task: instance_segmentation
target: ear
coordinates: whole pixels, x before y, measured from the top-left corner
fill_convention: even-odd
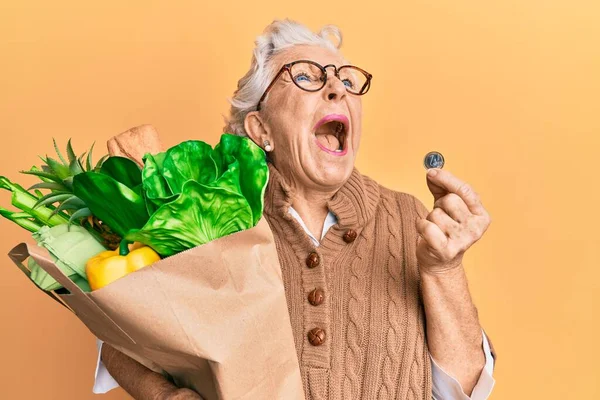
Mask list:
[[[269,133],[268,129],[265,125],[263,119],[258,111],[250,111],[246,116],[244,122],[244,127],[246,132],[252,141],[253,140],[259,147],[263,148],[263,143],[265,140],[269,140]]]

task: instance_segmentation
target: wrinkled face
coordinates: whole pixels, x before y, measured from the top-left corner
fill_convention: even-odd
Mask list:
[[[326,191],[337,190],[349,177],[352,171],[359,146],[361,134],[362,110],[361,97],[350,93],[346,89],[347,81],[343,82],[335,76],[333,68],[327,67],[327,84],[318,92],[308,92],[297,87],[286,71],[280,76],[261,105],[261,110],[258,114],[263,125],[265,134],[273,147],[271,157],[277,169],[295,186]],[[341,55],[323,47],[308,45],[298,45],[278,53],[273,59],[273,65],[278,69],[284,64],[298,60],[310,60],[323,65],[333,64],[337,67],[347,64]],[[301,81],[306,76],[298,75],[294,78]]]

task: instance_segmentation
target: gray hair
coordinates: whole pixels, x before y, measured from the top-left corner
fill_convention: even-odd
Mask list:
[[[244,125],[244,121],[248,113],[256,110],[257,103],[276,73],[279,66],[271,65],[272,58],[281,51],[292,46],[305,44],[322,46],[337,52],[342,43],[342,33],[336,25],[326,25],[318,32],[313,32],[304,25],[288,19],[283,20],[276,20],[266,27],[262,35],[256,38],[250,69],[238,82],[237,88],[232,98],[228,99],[231,105],[229,116],[225,118],[226,124],[223,131],[241,136],[247,136]],[[331,37],[337,41],[331,41]]]

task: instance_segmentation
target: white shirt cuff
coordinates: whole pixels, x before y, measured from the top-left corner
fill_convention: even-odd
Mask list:
[[[483,349],[485,354],[486,364],[470,397],[465,394],[459,382],[452,376],[441,368],[432,357],[430,352],[430,356],[432,363],[432,373],[433,395],[434,400],[486,400],[490,395],[495,384],[495,380],[492,376],[494,364],[494,360],[491,354],[491,350],[486,336],[482,329],[483,341]]]
[[[103,342],[97,338],[98,355],[97,364],[95,375],[95,380],[93,388],[93,393],[98,394],[102,394],[107,392],[120,386],[114,379],[110,374],[103,363],[101,359],[101,351]]]

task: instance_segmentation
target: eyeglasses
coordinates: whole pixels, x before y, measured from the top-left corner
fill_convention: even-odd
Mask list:
[[[344,65],[338,68],[332,64],[322,66],[314,61],[306,60],[299,60],[283,65],[275,77],[271,82],[260,99],[257,105],[257,111],[260,111],[260,105],[279,77],[286,71],[288,72],[291,80],[296,86],[303,90],[310,92],[315,92],[321,90],[326,84],[328,77],[327,68],[333,67],[335,76],[343,82],[348,92],[357,95],[364,95],[369,90],[371,83],[372,75],[364,70],[360,68],[350,65]]]

